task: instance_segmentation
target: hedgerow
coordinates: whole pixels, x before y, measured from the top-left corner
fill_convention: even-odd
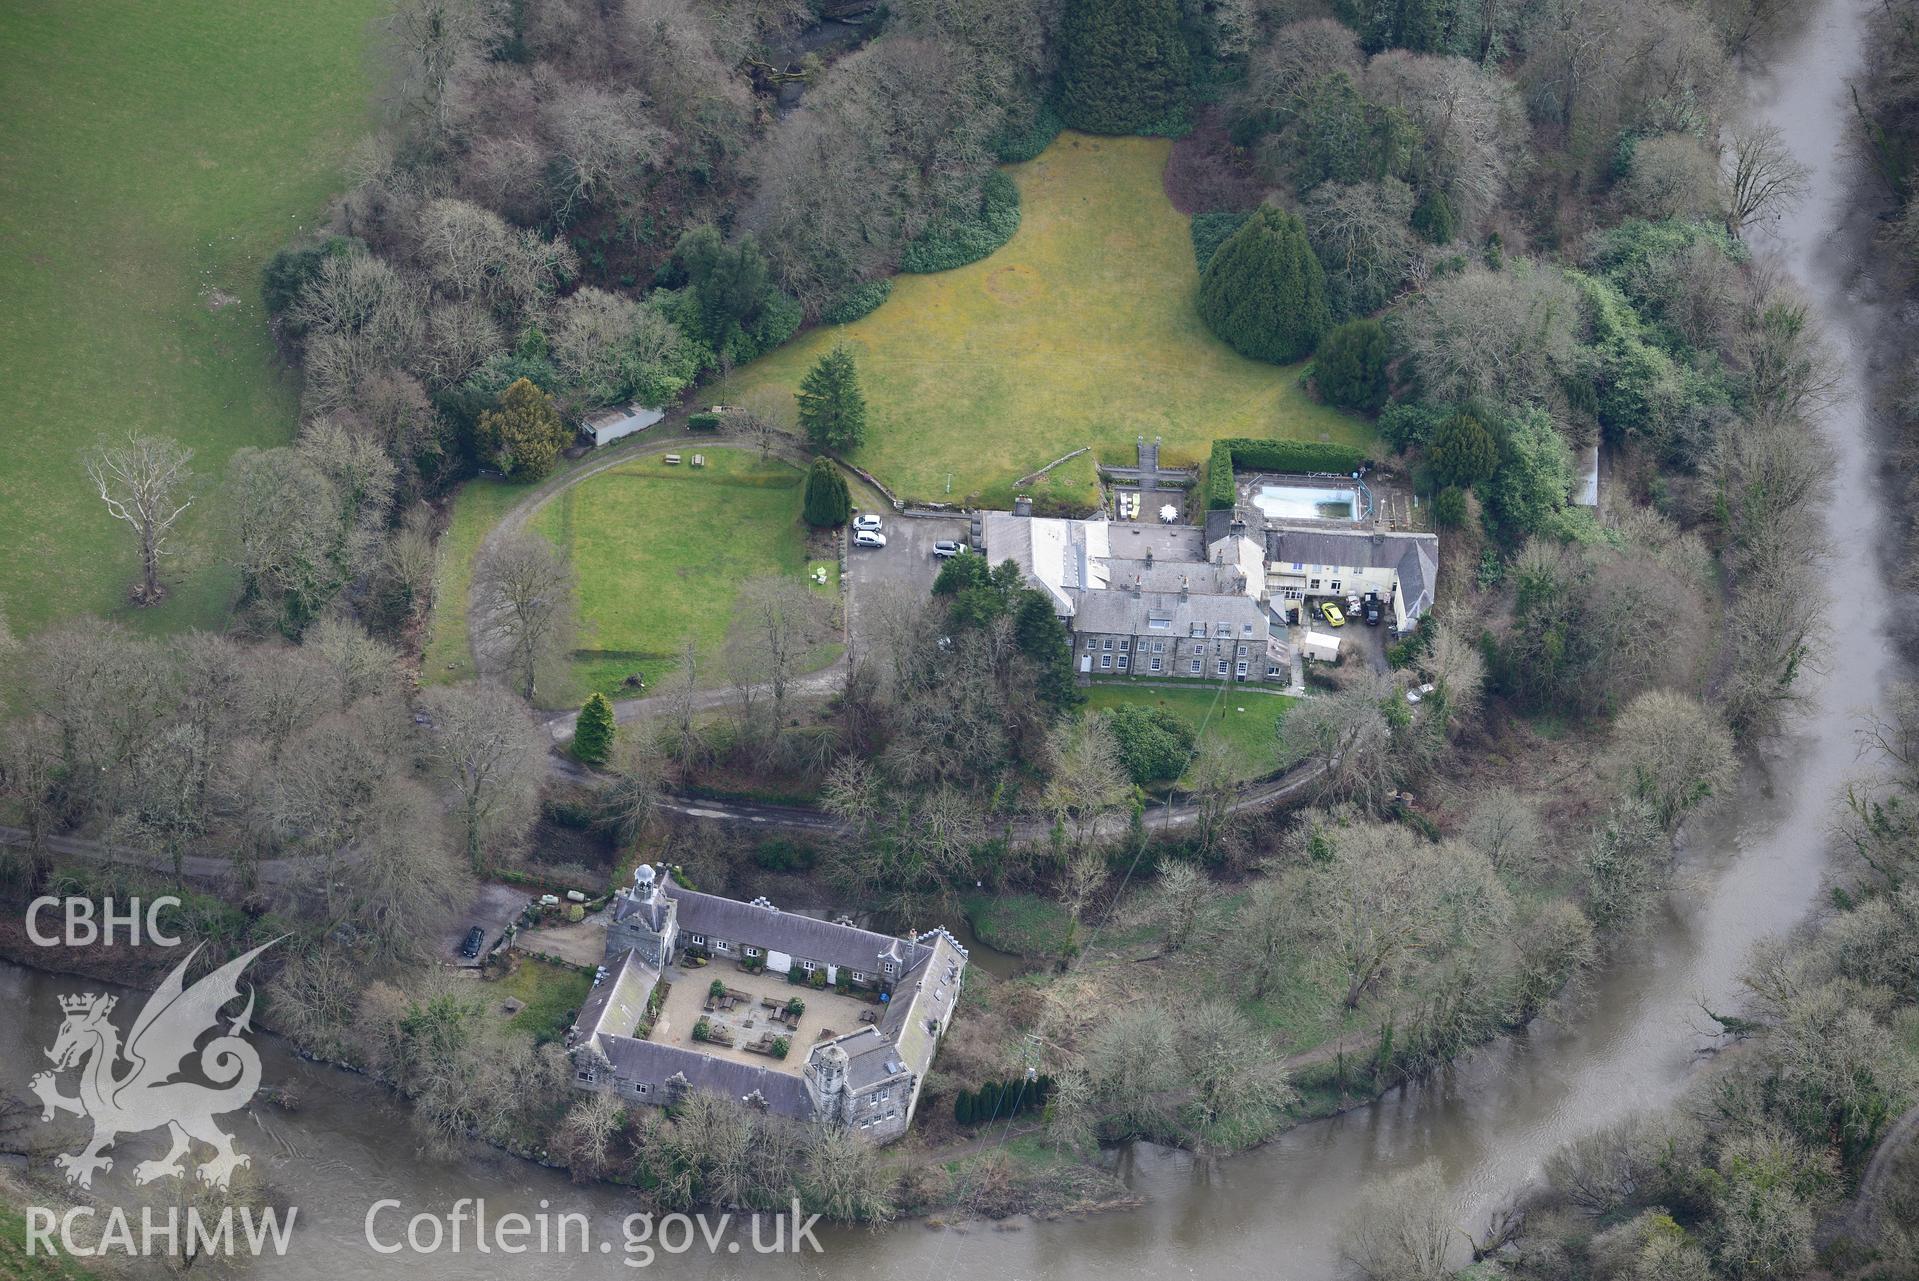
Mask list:
[[[944,218],[934,221],[903,251],[900,267],[903,272],[922,274],[953,269],[983,259],[1005,244],[1020,226],[1020,200],[1017,186],[1004,174],[994,170],[981,183],[979,211],[974,218],[963,220]]]
[[[1231,509],[1235,500],[1234,474],[1236,469],[1285,473],[1349,473],[1358,469],[1365,460],[1364,452],[1354,447],[1334,443],[1252,438],[1228,438],[1214,441],[1206,478],[1207,506],[1213,509]]]
[[[859,319],[875,310],[891,296],[892,284],[890,277],[866,282],[849,291],[835,303],[821,312],[821,321],[831,324],[847,324]]]

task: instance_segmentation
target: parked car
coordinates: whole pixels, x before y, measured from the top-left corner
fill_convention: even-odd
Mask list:
[[[967,553],[967,548],[964,543],[950,540],[942,540],[935,543],[933,549],[933,555],[942,558],[950,558]]]
[[[470,929],[466,935],[461,948],[461,954],[463,958],[470,959],[478,958],[484,946],[485,940],[484,930],[479,925]]]
[[[1376,592],[1366,592],[1362,602],[1364,622],[1369,626],[1378,626],[1383,619],[1383,610],[1381,602]]]
[[[857,531],[879,533],[882,529],[882,520],[877,514],[864,513],[855,516],[852,522],[853,528]]]
[[[1321,602],[1319,609],[1325,621],[1332,627],[1340,627],[1344,625],[1345,618],[1338,605],[1330,601]]]
[[[1358,617],[1362,611],[1361,597],[1357,594],[1348,594],[1343,612],[1349,617]]]
[[[887,544],[886,536],[874,530],[863,529],[856,532],[853,537],[854,546],[880,548]]]

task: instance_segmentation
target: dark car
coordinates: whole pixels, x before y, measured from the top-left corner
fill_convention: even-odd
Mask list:
[[[1369,626],[1378,626],[1383,619],[1383,608],[1377,592],[1368,592],[1363,596],[1362,607],[1364,622]]]
[[[461,948],[461,956],[467,959],[476,959],[480,954],[485,944],[485,933],[481,927],[475,926],[467,932]]]

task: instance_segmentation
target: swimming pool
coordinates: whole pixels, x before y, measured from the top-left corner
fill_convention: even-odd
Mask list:
[[[1355,489],[1347,488],[1261,483],[1251,492],[1251,501],[1270,519],[1306,519],[1351,521],[1356,519],[1357,495]]]

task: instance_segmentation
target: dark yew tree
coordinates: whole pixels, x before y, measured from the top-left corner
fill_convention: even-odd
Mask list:
[[[1309,244],[1303,224],[1295,215],[1267,205],[1221,246],[1202,277],[1198,301],[1201,316],[1217,336],[1244,355],[1278,364],[1290,363],[1311,354],[1330,323],[1323,270]]]

